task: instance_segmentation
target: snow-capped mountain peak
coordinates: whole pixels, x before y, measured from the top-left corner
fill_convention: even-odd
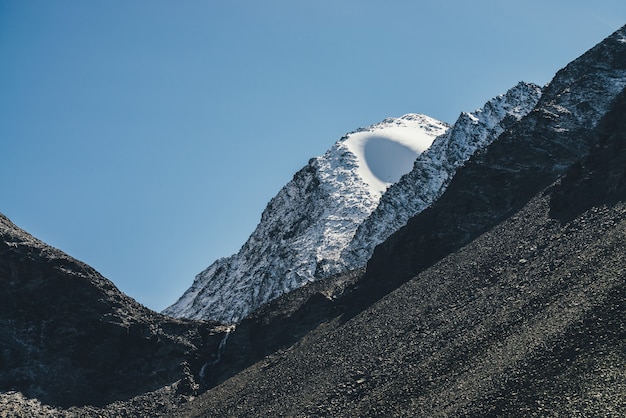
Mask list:
[[[482,108],[470,113],[462,113],[452,129],[446,124],[421,114],[408,114],[398,118],[388,118],[377,124],[356,130],[342,137],[324,155],[311,159],[269,203],[263,213],[258,226],[237,254],[217,261],[197,276],[193,284],[177,302],[165,310],[166,315],[199,319],[211,319],[234,324],[263,304],[306,283],[343,271],[363,266],[377,245],[399,228],[410,218],[434,202],[442,193],[458,168],[477,151],[489,145],[509,126],[531,111],[540,97],[541,89],[534,84],[520,83],[505,94],[491,100]]]
[[[358,226],[376,207],[383,192],[411,168],[416,157],[430,146],[433,140],[450,129],[447,124],[420,114],[409,114],[398,118],[389,118],[375,125],[359,129],[344,136],[323,155],[313,159],[294,176],[269,203],[262,215],[258,226],[237,254],[218,260],[197,276],[193,284],[177,302],[163,312],[173,316],[200,319],[211,319],[229,323],[236,323],[257,307],[287,292],[327,275],[339,262],[339,258]]]

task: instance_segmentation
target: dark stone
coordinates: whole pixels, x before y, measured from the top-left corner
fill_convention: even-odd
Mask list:
[[[113,284],[88,266],[37,240],[15,226],[5,217],[0,214],[0,337],[0,391],[19,391],[28,397],[34,397],[49,405],[66,407],[80,405],[103,405],[114,401],[126,399],[198,375],[203,359],[216,349],[223,332],[216,323],[183,321],[168,318],[147,309],[117,290]],[[196,366],[181,372],[180,363],[186,361]]]

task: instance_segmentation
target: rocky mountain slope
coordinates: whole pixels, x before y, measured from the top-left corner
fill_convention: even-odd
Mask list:
[[[217,366],[215,382],[220,382],[278,348],[286,348],[309,330],[338,315],[355,315],[409,279],[469,242],[521,208],[530,198],[559,177],[569,167],[582,159],[596,142],[595,131],[600,120],[607,112],[626,81],[625,48],[620,30],[556,74],[533,111],[507,130],[489,147],[471,158],[458,172],[441,198],[378,247],[361,277],[345,279],[342,275],[318,284],[316,292],[303,291],[286,298],[286,304],[279,300],[274,304],[281,314],[277,315],[264,311],[261,316],[254,315],[243,321],[229,340],[225,355],[229,361]],[[556,107],[563,116],[559,118],[552,112]],[[577,109],[584,109],[584,115]],[[285,332],[275,331],[284,328]]]
[[[190,395],[197,391],[200,368],[215,355],[226,329],[217,323],[178,320],[166,317],[149,310],[123,294],[110,282],[88,266],[41,242],[14,225],[0,214],[0,391],[15,391],[51,406],[103,405],[129,398],[170,385],[173,395]]]
[[[384,190],[411,169],[413,162],[418,155],[430,146],[434,138],[447,131],[448,125],[423,115],[410,114],[399,118],[387,119],[379,124],[355,131],[343,137],[323,156],[311,159],[270,202],[264,211],[258,226],[237,254],[217,261],[196,277],[192,285],[177,302],[165,310],[165,314],[180,317],[216,320],[229,323],[237,322],[262,304],[318,278],[328,275],[331,267],[337,264],[342,250],[346,247],[360,222],[374,210]]]
[[[626,230],[626,207],[622,200],[614,206],[595,206],[564,225],[550,216],[550,192],[533,199],[515,216],[425,271],[346,323],[340,317],[321,325],[288,350],[268,357],[185,406],[178,416],[348,416],[407,416],[620,416],[626,413],[626,356],[626,304],[623,255]]]
[[[593,132],[601,118],[605,116],[616,97],[626,85],[626,47],[623,30],[619,30],[558,72],[546,88],[533,111],[499,137],[486,151],[471,158],[452,180],[446,192],[433,206],[423,212],[423,216],[414,218],[402,229],[388,239],[385,246],[375,251],[368,263],[368,270],[372,275],[385,274],[392,283],[395,278],[410,277],[468,242],[517,210],[539,190],[556,180],[566,169],[584,157],[595,143]],[[422,225],[417,236],[412,221]],[[389,265],[398,266],[390,273]]]

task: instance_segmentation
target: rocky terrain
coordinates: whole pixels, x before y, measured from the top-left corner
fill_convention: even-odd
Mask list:
[[[175,417],[216,416],[626,416],[626,263],[623,258],[626,246],[626,26],[557,73],[531,112],[511,124],[487,147],[460,166],[442,196],[377,247],[366,267],[313,282],[263,305],[233,328],[210,322],[174,320],[150,311],[128,298],[89,267],[36,240],[1,216],[0,284],[0,416],[170,416]]]
[[[368,265],[367,271],[358,278],[350,277],[351,285],[330,297],[328,289],[320,288],[317,294],[302,296],[298,308],[291,308],[292,315],[282,315],[272,323],[273,316],[266,313],[251,316],[231,337],[232,346],[227,346],[226,354],[235,358],[218,366],[219,382],[241,370],[231,364],[252,364],[277,347],[276,341],[281,341],[284,347],[298,338],[265,340],[262,333],[245,331],[281,328],[279,324],[287,324],[286,329],[291,329],[291,321],[297,317],[297,325],[307,324],[311,328],[340,315],[346,318],[358,314],[387,293],[516,212],[531,198],[563,174],[566,168],[577,164],[598,142],[598,129],[607,130],[606,126],[596,127],[608,111],[623,85],[624,76],[624,47],[620,41],[622,35],[618,32],[558,73],[534,110],[525,118],[509,127],[494,144],[468,162],[450,184],[450,188],[435,205],[410,221],[407,225],[378,248]],[[585,67],[592,73],[581,76],[581,72]],[[557,116],[551,111],[556,108],[562,115]],[[301,332],[284,333],[299,336]]]
[[[226,328],[216,323],[172,319],[149,310],[123,294],[109,281],[88,266],[34,238],[0,215],[0,391],[11,391],[53,407],[64,407],[88,405],[102,406],[117,401],[122,401],[171,385],[173,398],[192,395],[198,391],[199,371],[215,354]]]
[[[321,325],[289,350],[267,358],[210,391],[186,407],[187,417],[209,412],[213,416],[357,416],[361,415],[472,416],[533,415],[538,416],[620,416],[626,413],[625,347],[625,301],[623,250],[626,208],[622,202],[615,206],[594,208],[564,225],[549,217],[549,195],[532,200],[518,215],[432,267],[354,318],[344,323],[342,316]]]

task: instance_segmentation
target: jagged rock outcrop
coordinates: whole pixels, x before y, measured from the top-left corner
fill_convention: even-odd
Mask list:
[[[168,315],[191,318],[203,318],[235,323],[263,304],[285,293],[298,288],[309,282],[329,275],[360,222],[373,211],[386,187],[411,169],[415,157],[429,147],[434,139],[448,129],[448,125],[423,115],[410,114],[399,118],[388,119],[379,124],[353,132],[343,137],[323,156],[311,159],[269,203],[258,226],[237,254],[217,261],[198,275],[192,285],[177,302],[164,311]]]

